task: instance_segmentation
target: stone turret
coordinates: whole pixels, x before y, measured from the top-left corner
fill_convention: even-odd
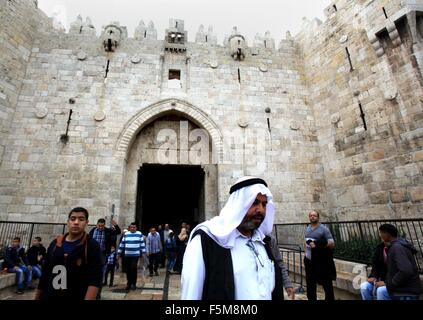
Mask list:
[[[186,52],[186,44],[188,40],[187,37],[188,36],[187,31],[184,30],[184,21],[177,19],[169,19],[169,27],[165,33],[165,50],[172,52]]]
[[[155,27],[153,22],[151,21],[150,21],[147,28],[146,33],[146,37],[144,38],[148,39],[157,40],[157,31]]]
[[[267,31],[265,34],[264,39],[264,47],[267,49],[274,51],[275,49],[275,42],[274,38],[271,37],[270,32],[271,31]]]
[[[247,44],[244,36],[241,35],[237,29],[237,27],[234,27],[231,35],[228,39],[229,50],[230,54],[233,58],[235,60],[241,61],[245,59],[246,53]]]
[[[200,25],[199,29],[196,35],[196,43],[201,43],[205,44],[206,43],[212,45],[217,45],[217,38],[213,31],[213,27],[211,26],[208,27],[208,31],[206,33],[204,30],[204,26],[202,25]]]
[[[147,29],[145,25],[143,20],[141,20],[139,24],[135,30],[134,37],[137,40],[142,40],[146,38],[147,34]]]
[[[94,36],[96,35],[96,31],[94,26],[90,18],[88,16],[85,21],[84,23],[82,16],[78,15],[76,20],[72,24],[71,22],[69,33],[72,34],[80,34]]]
[[[103,31],[101,36],[102,42],[103,40],[104,49],[109,52],[114,52],[119,45],[121,41],[127,38],[127,32],[126,27],[121,27],[119,23],[120,22],[113,22],[103,28]]]

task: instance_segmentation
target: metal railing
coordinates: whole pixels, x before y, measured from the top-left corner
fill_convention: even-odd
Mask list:
[[[0,259],[3,259],[4,251],[10,244],[14,237],[20,237],[21,241],[21,245],[27,250],[31,247],[32,240],[36,237],[41,237],[44,245],[48,246],[50,242],[58,236],[66,232],[66,224],[62,223],[42,223],[20,222],[0,221]]]
[[[423,273],[423,219],[387,219],[385,220],[348,221],[342,222],[322,222],[331,232],[336,245],[335,248],[334,257],[340,259],[360,263],[371,264],[373,253],[377,244],[381,241],[379,237],[379,225],[386,223],[390,223],[397,227],[400,237],[404,238],[412,243],[417,251],[415,258],[420,273]],[[301,250],[304,246],[305,231],[308,225],[307,223],[294,223],[290,224],[276,224],[274,227],[275,236],[279,246],[284,248],[283,243],[300,246]]]
[[[303,252],[301,247],[295,244],[291,244],[279,243],[278,246],[281,253],[282,259],[290,277],[290,280],[295,284],[300,285],[296,289],[296,293],[301,293],[305,291],[304,286],[305,286],[303,282],[305,277],[305,272],[303,262]]]

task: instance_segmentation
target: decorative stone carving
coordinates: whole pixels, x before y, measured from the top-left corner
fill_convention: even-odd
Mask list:
[[[247,120],[243,118],[238,121],[238,126],[242,128],[247,128],[249,124]]]
[[[340,118],[339,114],[333,114],[331,117],[331,123],[333,124],[337,124],[338,122],[339,124]]]
[[[210,67],[214,69],[218,68],[219,64],[218,61],[213,59],[214,60],[210,60],[209,63]]]
[[[340,38],[339,42],[342,44],[347,42],[348,40],[348,35],[344,35]]]
[[[268,70],[268,66],[264,63],[261,63],[259,67],[260,71],[265,72],[269,71]]]
[[[298,122],[294,120],[295,121],[291,121],[290,126],[291,129],[295,131],[299,130],[300,129],[300,125],[299,122]]]
[[[106,117],[106,115],[104,111],[101,110],[97,111],[94,115],[94,120],[99,122],[103,121]]]
[[[237,27],[233,27],[232,33],[228,40],[230,54],[234,60],[241,61],[245,60],[247,44],[246,43],[245,37],[240,34],[237,29]]]
[[[36,109],[35,114],[38,119],[42,119],[46,117],[48,113],[48,109],[43,105],[39,105],[41,106],[37,106]]]
[[[131,61],[132,63],[136,64],[140,63],[142,59],[140,55],[141,54],[136,54],[132,56]]]
[[[77,59],[81,61],[85,60],[87,59],[87,55],[84,51],[80,50],[81,51],[78,51],[77,55]]]

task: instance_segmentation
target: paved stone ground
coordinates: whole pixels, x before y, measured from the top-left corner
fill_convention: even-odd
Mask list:
[[[126,275],[118,271],[115,275],[113,287],[105,286],[102,291],[102,300],[162,300],[166,299],[171,300],[180,300],[180,275],[176,274],[169,275],[167,283],[165,269],[159,269],[159,276],[150,277],[141,272],[138,273],[137,289],[128,291],[125,290],[126,284]],[[35,296],[35,290],[25,291],[24,294],[15,294],[16,288],[14,287],[8,287],[0,291],[0,300],[33,300]],[[295,300],[308,300],[304,292],[300,293],[296,293]],[[318,290],[318,299],[320,300],[324,299],[324,294]],[[33,285],[36,286],[38,282],[36,280]],[[285,299],[288,300],[286,293],[285,294]]]

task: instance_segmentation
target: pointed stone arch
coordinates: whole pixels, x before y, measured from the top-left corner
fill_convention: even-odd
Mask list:
[[[145,108],[132,117],[125,126],[118,139],[115,149],[117,157],[127,160],[132,145],[138,134],[145,126],[169,112],[178,112],[201,127],[208,131],[212,141],[214,160],[218,163],[222,160],[223,150],[223,144],[221,132],[215,122],[202,110],[188,102],[173,98],[171,99],[162,100]]]

